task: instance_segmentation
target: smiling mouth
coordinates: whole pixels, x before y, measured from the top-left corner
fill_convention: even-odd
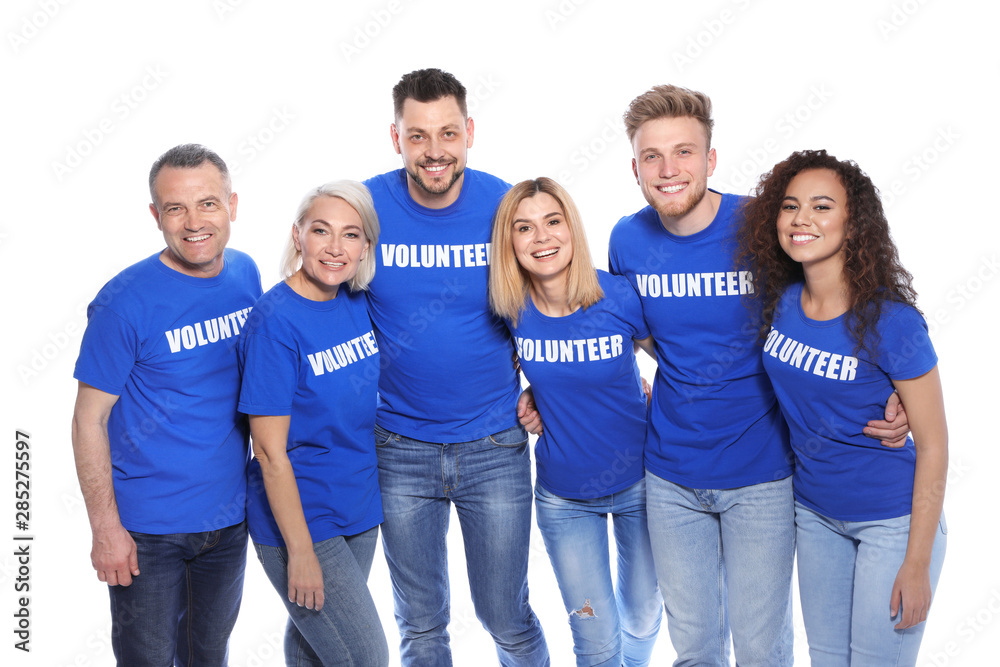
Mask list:
[[[444,164],[438,164],[420,165],[423,169],[433,175],[439,174],[447,169],[450,163]]]
[[[184,240],[187,242],[195,243],[206,240],[211,237],[211,234],[205,234],[203,235],[187,237]]]
[[[531,256],[537,259],[542,259],[547,258],[553,256],[558,253],[558,249],[547,249],[531,253]]]
[[[687,187],[687,183],[681,183],[683,184],[661,186],[657,188],[661,193],[671,194],[679,192]]]
[[[818,236],[809,234],[794,234],[791,236],[793,243],[803,243],[808,242],[814,240],[818,238]]]
[[[342,267],[347,264],[343,262],[335,262],[321,261],[322,264],[333,268],[338,268]]]

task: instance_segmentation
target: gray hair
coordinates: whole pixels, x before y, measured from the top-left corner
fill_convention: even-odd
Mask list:
[[[282,259],[281,268],[282,279],[287,279],[301,268],[301,252],[295,248],[293,236],[302,230],[306,215],[314,202],[320,197],[333,197],[340,198],[353,208],[361,217],[364,234],[369,244],[369,251],[361,261],[357,274],[347,284],[352,291],[366,290],[375,273],[376,251],[380,230],[380,226],[370,191],[363,183],[350,180],[341,180],[327,183],[310,190],[299,205]]]
[[[158,205],[154,189],[154,185],[156,178],[163,167],[182,168],[197,168],[207,161],[214,165],[219,171],[222,176],[226,195],[231,194],[232,188],[229,170],[224,160],[215,152],[202,145],[192,143],[175,146],[164,153],[152,164],[149,175],[149,186],[151,198],[154,204]]]

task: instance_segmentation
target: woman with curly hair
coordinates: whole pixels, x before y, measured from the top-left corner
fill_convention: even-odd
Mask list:
[[[593,268],[579,213],[568,193],[549,177],[519,182],[502,198],[494,219],[489,287],[491,308],[506,321],[516,343],[521,367],[531,384],[544,429],[536,444],[536,516],[569,618],[578,665],[647,665],[659,630],[662,607],[647,528],[643,458],[647,406],[632,343],[655,355],[638,296],[625,279]],[[617,586],[612,583],[608,538],[608,514],[613,521],[617,555]]]
[[[762,301],[763,360],[789,428],[796,459],[794,482],[799,588],[812,665],[914,665],[944,556],[946,531],[942,509],[947,466],[947,431],[937,361],[924,320],[916,307],[911,275],[901,266],[875,186],[854,162],[838,160],[822,150],[796,152],[762,177],[753,200],[747,203],[741,237],[741,258],[753,268],[756,298]],[[859,412],[879,416],[894,387],[906,406],[913,436],[901,449],[886,448],[866,437],[854,425]]]

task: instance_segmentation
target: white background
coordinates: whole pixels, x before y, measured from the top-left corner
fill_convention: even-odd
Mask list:
[[[71,378],[88,302],[108,278],[164,245],[147,210],[147,168],[160,153],[179,142],[203,142],[231,164],[240,201],[231,244],[256,258],[267,286],[277,280],[278,258],[298,199],[312,186],[336,178],[362,179],[400,166],[389,140],[391,88],[403,73],[432,65],[451,71],[467,85],[477,132],[468,164],[511,181],[548,174],[566,185],[583,212],[595,258],[603,268],[608,234],[618,218],[645,205],[628,167],[631,153],[619,120],[629,100],[656,83],[675,83],[710,93],[715,105],[718,168],[710,186],[745,194],[760,173],[795,149],[822,148],[860,163],[886,195],[887,210],[904,264],[912,271],[941,361],[951,433],[951,467],[946,508],[950,530],[948,555],[923,645],[919,665],[993,665],[1000,650],[1000,577],[995,501],[999,460],[994,424],[997,300],[996,150],[997,10],[986,3],[898,0],[828,3],[714,0],[701,3],[574,1],[479,3],[444,0],[372,0],[347,3],[186,0],[174,2],[7,0],[0,11],[1,146],[0,269],[3,283],[2,450],[0,500],[0,609],[3,664],[63,667],[111,664],[107,594],[89,563],[90,531],[74,472],[69,434],[76,382]],[[14,651],[14,442],[17,428],[31,435],[31,654]],[[230,646],[233,666],[279,665],[284,609],[251,558],[241,615]],[[452,523],[452,641],[456,665],[491,664],[496,658],[469,602],[456,520]],[[556,665],[571,664],[571,640],[550,566],[536,531],[530,564],[531,602],[539,612]],[[389,579],[379,550],[370,582],[397,662]],[[664,627],[656,652],[656,665],[674,659]],[[795,633],[798,664],[807,664],[801,624]]]

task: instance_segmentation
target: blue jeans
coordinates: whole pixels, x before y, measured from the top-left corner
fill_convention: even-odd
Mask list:
[[[140,573],[129,586],[109,586],[112,621],[112,645],[118,664],[124,666],[224,666],[228,664],[228,640],[236,621],[241,602],[247,553],[247,531],[245,521],[227,528],[205,532],[158,535],[130,532],[136,544]]]
[[[846,522],[828,518],[796,503],[796,514],[799,588],[811,662],[814,667],[886,667],[915,665],[926,622],[900,631],[892,627],[900,620],[890,616],[890,598],[894,581],[905,555],[909,534],[910,515],[882,520]],[[932,591],[936,589],[946,549],[946,524],[942,514],[932,550],[930,577]]]
[[[647,515],[653,553],[668,619],[668,631],[678,657],[674,665],[706,665],[728,667],[730,626],[737,664],[743,667],[781,667],[793,664],[792,641],[791,584],[795,543],[794,512],[791,478],[731,489],[692,489],[669,482],[647,471]]]
[[[662,600],[659,591],[646,522],[645,480],[641,480],[629,488],[601,498],[578,500],[559,497],[535,485],[536,519],[553,567],[571,627],[577,666],[648,666],[660,625]],[[617,553],[617,594],[611,578],[607,522],[607,514],[612,515]]]
[[[286,667],[328,667],[336,665],[371,667],[387,665],[389,660],[386,638],[367,584],[378,536],[378,526],[353,536],[338,536],[314,544],[313,548],[323,572],[324,586],[324,604],[320,612],[301,607],[288,599],[287,548],[254,543],[256,553],[269,579],[281,598],[289,614],[284,644]]]
[[[452,662],[447,627],[450,618],[446,542],[451,502],[455,504],[462,528],[471,594],[477,616],[494,640],[501,665],[534,666],[550,663],[542,629],[528,602],[527,572],[532,493],[527,434],[520,425],[479,440],[454,444],[428,443],[385,431],[377,425],[375,431],[384,518],[382,529],[384,551],[392,579],[397,623],[401,634],[400,654],[402,664],[423,667],[451,666]]]

